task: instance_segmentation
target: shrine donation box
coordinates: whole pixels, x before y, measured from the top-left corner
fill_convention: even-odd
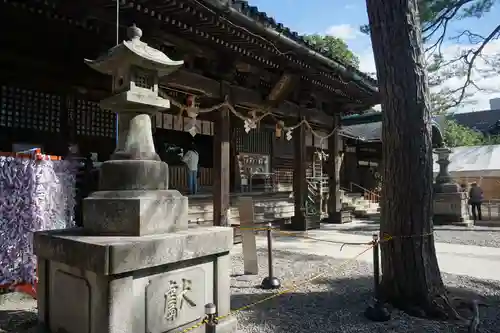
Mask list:
[[[230,310],[230,277],[231,263],[229,253],[233,243],[233,229],[226,227],[188,227],[188,199],[175,190],[168,189],[168,165],[160,160],[154,149],[151,126],[151,116],[170,107],[170,101],[159,96],[158,79],[174,71],[182,65],[182,61],[173,61],[164,54],[141,41],[141,30],[134,26],[128,29],[129,39],[114,47],[95,61],[85,60],[90,67],[102,73],[113,76],[113,95],[101,102],[101,106],[118,114],[119,137],[116,149],[110,160],[102,163],[99,190],[83,200],[83,227],[34,233],[34,249],[38,259],[38,320],[48,330],[55,333],[156,333],[181,332],[204,320],[206,303],[215,303],[219,315],[227,315]],[[236,318],[229,316],[218,325],[217,333],[236,331]],[[202,324],[189,331],[196,333],[206,332]]]

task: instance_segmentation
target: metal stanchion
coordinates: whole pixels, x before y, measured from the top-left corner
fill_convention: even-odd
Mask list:
[[[279,279],[278,278],[274,276],[273,268],[272,247],[272,225],[270,222],[267,227],[267,232],[268,254],[268,276],[264,278],[260,286],[264,289],[276,289],[280,288],[281,284]]]
[[[373,234],[373,254],[374,276],[374,304],[370,305],[365,311],[365,317],[370,320],[378,322],[384,322],[390,320],[391,314],[380,300],[380,259],[379,250],[380,246],[378,234]]]
[[[216,333],[217,320],[216,317],[216,305],[212,303],[209,303],[205,305],[206,322],[205,327],[205,333]]]
[[[377,234],[374,234],[373,237],[373,255],[374,277],[374,296],[376,300],[378,300],[380,295],[379,293],[380,283],[380,262],[379,247],[380,249],[379,243],[379,239]]]

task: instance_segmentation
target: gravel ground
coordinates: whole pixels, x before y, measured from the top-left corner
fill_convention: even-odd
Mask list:
[[[32,333],[36,332],[36,324],[37,318],[36,305],[36,301],[27,295],[19,293],[10,293],[6,294],[0,294],[0,332],[11,333]]]
[[[344,261],[320,256],[315,256],[279,251],[275,251],[275,273],[286,287],[291,282],[298,282],[311,277],[320,272],[328,272],[325,276],[303,286],[294,291],[257,305],[238,314],[240,333],[268,333],[337,332],[341,333],[406,332],[462,332],[465,328],[457,324],[422,320],[397,312],[393,312],[393,320],[386,323],[373,323],[364,318],[363,313],[371,299],[372,288],[371,265],[360,262],[353,262],[343,266]],[[497,332],[500,324],[500,282],[480,281],[465,277],[443,274],[447,286],[461,289],[462,293],[482,295],[481,299],[491,305],[481,309],[481,333]],[[233,256],[232,301],[232,308],[238,308],[266,297],[272,293],[258,288],[266,271],[266,252],[259,252],[260,276],[238,276],[243,270],[242,256]]]
[[[471,245],[500,248],[500,227],[484,227],[478,226],[467,228],[469,227],[453,226],[435,226],[435,242],[458,244],[467,245]],[[378,232],[379,228],[378,223],[370,222],[356,222],[340,226],[328,227],[343,233],[371,236],[374,232]]]
[[[344,261],[321,256],[307,255],[282,251],[275,251],[274,261],[275,273],[281,280],[284,288],[295,282],[301,286],[294,291],[264,302],[237,314],[239,321],[239,333],[355,333],[392,332],[396,333],[409,332],[421,333],[428,332],[444,333],[466,332],[463,327],[450,323],[428,321],[411,317],[398,312],[393,312],[393,319],[386,323],[374,323],[364,319],[363,312],[371,299],[372,290],[371,265],[361,262],[351,262],[346,264]],[[482,301],[488,303],[488,307],[481,308],[481,333],[498,332],[500,325],[500,282],[477,280],[465,277],[443,274],[443,278],[449,287],[459,288],[464,292],[480,295]],[[16,293],[0,295],[0,332],[11,333],[36,333],[36,304],[31,298]],[[232,294],[232,308],[235,309],[260,300],[274,293],[258,288],[267,271],[267,252],[259,251],[260,276],[242,276],[243,264],[241,255],[233,255]],[[327,272],[324,276],[302,286],[301,282],[321,272]]]

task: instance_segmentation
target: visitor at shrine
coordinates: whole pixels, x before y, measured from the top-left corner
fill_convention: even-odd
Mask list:
[[[181,160],[186,164],[188,170],[187,175],[188,186],[190,194],[196,194],[198,189],[198,179],[197,181],[198,171],[199,155],[197,151],[194,143],[192,143],[190,148],[185,154]]]
[[[469,203],[471,206],[473,220],[482,220],[482,216],[481,207],[483,199],[483,191],[480,186],[477,185],[477,183],[472,183],[471,186],[469,193]]]

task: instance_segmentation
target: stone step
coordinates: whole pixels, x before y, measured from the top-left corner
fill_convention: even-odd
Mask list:
[[[358,218],[362,218],[375,217],[379,215],[379,212],[376,210],[354,210],[353,213],[354,216]]]
[[[469,227],[473,227],[475,224],[473,220],[464,220],[466,221],[458,222],[451,223],[451,225],[456,226]]]
[[[344,194],[343,195],[347,197],[363,197],[363,194],[362,193],[352,192],[344,192]]]
[[[500,220],[478,220],[474,222],[475,227],[476,226],[493,227],[500,227]]]
[[[264,223],[276,220],[290,219],[294,214],[294,204],[291,202],[280,200],[282,201],[256,202],[254,208],[254,223]],[[198,203],[194,204],[190,204],[188,218],[190,223],[201,224],[210,224],[213,219],[213,206],[212,202],[207,202],[204,204]],[[238,207],[232,206],[229,211],[228,217],[229,219],[229,223],[236,225],[240,223]]]
[[[254,205],[254,213],[278,213],[289,212],[294,210],[294,203],[288,203],[286,204],[274,205],[264,206]],[[209,213],[213,212],[213,204],[208,205],[198,206],[199,205],[189,207],[189,214],[196,214]],[[232,206],[229,211],[229,215],[239,215],[238,207]]]
[[[287,213],[267,214],[264,213],[260,214],[254,214],[254,223],[258,224],[261,223],[265,223],[272,222],[278,220],[284,220],[291,219],[294,215],[294,213]],[[194,224],[201,224],[199,225],[211,224],[213,220],[213,213],[206,213],[208,214],[193,215],[189,215],[189,223]],[[229,216],[229,225],[240,225],[240,220],[239,216]]]

